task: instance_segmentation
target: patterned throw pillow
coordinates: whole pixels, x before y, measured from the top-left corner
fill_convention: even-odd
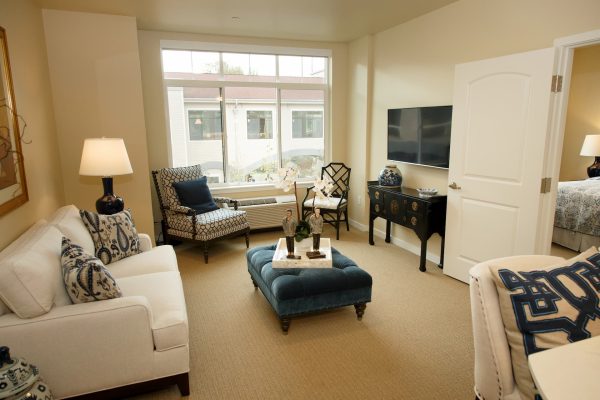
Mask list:
[[[539,269],[511,269],[489,266],[497,288],[502,316],[510,348],[514,375],[518,387],[527,399],[539,399],[528,365],[528,356],[534,353],[594,336],[600,335],[600,254],[596,248],[591,249],[561,264]]]
[[[95,256],[99,258],[104,264],[109,264],[112,262],[140,253],[140,248],[139,237],[130,211],[126,210],[112,215],[104,215],[84,210],[80,210],[80,215],[94,242],[95,250]]]
[[[63,278],[68,295],[73,303],[81,303],[115,298],[123,296],[116,282],[104,265],[99,259],[86,253],[82,247],[74,244],[67,238],[63,236],[62,241],[61,259]]]

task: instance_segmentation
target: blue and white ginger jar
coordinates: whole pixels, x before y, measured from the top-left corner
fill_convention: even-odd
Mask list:
[[[384,186],[401,186],[402,182],[402,175],[400,171],[396,165],[386,165],[380,172],[378,178],[379,185]]]

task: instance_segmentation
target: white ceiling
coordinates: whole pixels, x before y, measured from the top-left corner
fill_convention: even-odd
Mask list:
[[[151,30],[289,39],[343,42],[350,41],[365,35],[379,32],[449,4],[457,0],[210,0],[36,0],[37,4],[42,8],[132,16],[137,17],[138,29]]]

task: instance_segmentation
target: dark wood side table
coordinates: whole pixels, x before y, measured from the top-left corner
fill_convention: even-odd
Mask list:
[[[386,219],[386,236],[385,240],[388,244],[391,240],[390,233],[392,222],[413,230],[421,241],[420,271],[426,271],[427,241],[434,233],[438,233],[442,238],[439,268],[443,268],[445,231],[447,197],[443,194],[430,197],[420,197],[416,189],[407,188],[380,186],[377,181],[367,181],[370,202],[369,229],[369,244],[374,246],[373,233],[374,220],[378,217]]]

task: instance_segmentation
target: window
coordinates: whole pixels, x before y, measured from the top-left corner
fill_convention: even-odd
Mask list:
[[[191,141],[198,140],[221,140],[222,131],[221,126],[221,110],[188,110],[189,132],[189,138]]]
[[[272,139],[272,111],[247,111],[247,139]]]
[[[291,161],[300,166],[300,177],[309,179],[319,176],[321,167],[324,163],[328,89],[327,81],[329,60],[327,56],[273,54],[264,53],[181,50],[163,49],[162,54],[164,79],[167,93],[171,162],[173,166],[201,164],[211,183],[237,185],[272,182],[276,179],[278,169]]]
[[[292,111],[292,138],[319,138],[323,137],[323,115],[322,111]]]

